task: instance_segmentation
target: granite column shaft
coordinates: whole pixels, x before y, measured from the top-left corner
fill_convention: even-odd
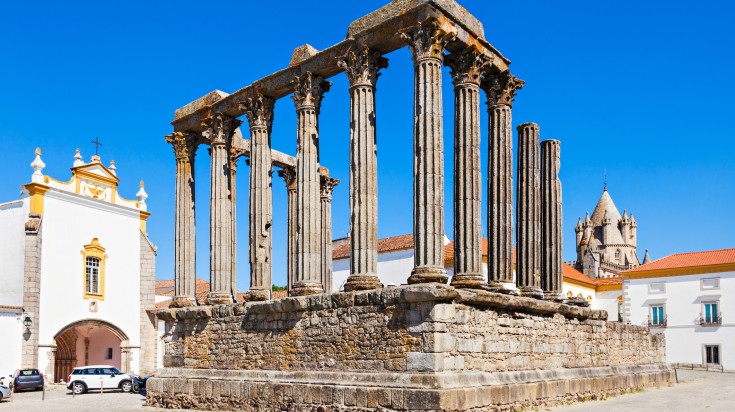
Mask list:
[[[287,191],[287,289],[290,293],[295,278],[296,268],[296,240],[297,236],[296,227],[296,173],[294,167],[290,167],[279,170],[278,175],[284,179]]]
[[[541,232],[542,237],[541,274],[541,285],[546,299],[563,300],[562,289],[562,283],[563,277],[562,268],[562,187],[558,175],[560,167],[560,142],[556,140],[546,140],[541,143]]]
[[[331,293],[333,285],[332,282],[332,209],[331,205],[333,188],[339,183],[339,180],[331,178],[327,176],[321,176],[320,200],[321,204],[321,222],[322,226],[321,233],[321,241],[322,245],[321,252],[322,266],[321,283],[326,293]]]
[[[539,152],[539,126],[534,123],[525,123],[517,127],[518,135],[517,190],[517,230],[516,234],[517,244],[517,284],[523,295],[539,298],[544,296],[540,287],[541,257],[541,222]]]
[[[210,290],[207,300],[208,304],[232,303],[232,287],[234,275],[232,261],[233,241],[232,226],[233,222],[232,211],[233,206],[232,195],[231,151],[233,135],[241,122],[218,112],[213,117],[210,131],[211,174],[210,197]]]
[[[414,64],[414,192],[413,196],[414,216],[414,267],[408,280],[409,284],[433,282],[446,283],[448,277],[444,265],[444,185],[442,87],[442,67],[444,47],[450,38],[439,26],[435,20],[431,20],[403,33],[402,37],[406,40],[412,52]]]
[[[189,133],[176,132],[166,137],[168,142],[172,144],[176,159],[175,208],[175,242],[174,247],[175,261],[174,276],[174,296],[172,302],[172,307],[182,307],[196,305],[196,267],[195,254],[196,250],[195,235],[195,197],[194,160],[196,148],[196,136]]]
[[[272,283],[272,166],[270,134],[275,100],[259,95],[253,99],[249,99],[245,108],[250,127],[251,140],[250,161],[249,234],[250,291],[248,293],[248,300],[266,300],[271,299]]]
[[[338,64],[345,69],[350,85],[350,188],[350,274],[344,286],[345,291],[373,289],[383,287],[377,275],[378,249],[378,235],[377,231],[378,205],[376,124],[375,91],[380,69],[387,67],[387,60],[381,57],[380,53],[365,47],[360,50],[351,50]]]
[[[321,221],[318,115],[323,95],[332,84],[308,72],[295,78],[294,100],[297,113],[297,145],[296,168],[297,180],[296,207],[297,241],[296,280],[291,289],[291,295],[304,295],[322,293],[323,289],[320,281],[321,275],[321,250],[322,246],[321,231]]]

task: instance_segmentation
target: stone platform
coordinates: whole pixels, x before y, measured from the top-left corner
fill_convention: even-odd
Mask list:
[[[674,374],[665,364],[663,335],[653,335],[644,327],[607,322],[605,312],[532,299],[475,290],[462,290],[443,285],[415,285],[368,291],[286,298],[267,302],[172,309],[158,313],[167,325],[164,366],[148,384],[148,403],[153,406],[182,408],[268,410],[434,410],[449,411],[472,410],[510,410],[524,406],[551,404],[628,389],[672,383]]]

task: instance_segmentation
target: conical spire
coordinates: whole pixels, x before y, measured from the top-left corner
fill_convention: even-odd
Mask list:
[[[644,265],[651,262],[651,260],[648,249],[646,249],[644,257],[642,264]]]
[[[591,219],[595,226],[599,226],[602,222],[606,215],[613,222],[618,222],[621,217],[619,212],[610,196],[609,192],[605,189],[602,194],[592,214]]]

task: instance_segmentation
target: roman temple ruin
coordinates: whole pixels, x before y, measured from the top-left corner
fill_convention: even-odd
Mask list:
[[[166,323],[164,366],[149,383],[148,404],[160,407],[263,410],[510,410],[519,406],[548,404],[671,382],[674,373],[665,365],[663,338],[642,327],[606,321],[606,312],[585,307],[585,302],[565,302],[561,292],[562,266],[560,144],[557,140],[540,141],[539,125],[530,122],[518,126],[517,203],[516,207],[517,277],[513,272],[512,104],[524,82],[510,74],[509,61],[485,39],[483,25],[454,0],[394,0],[384,7],[351,23],[345,40],[320,52],[307,44],[295,49],[289,66],[231,94],[215,91],[175,111],[174,133],[167,137],[176,155],[175,297],[173,307],[156,314]],[[414,170],[413,203],[414,267],[407,285],[383,288],[377,274],[377,173],[376,82],[389,63],[385,55],[404,46],[410,49],[414,65]],[[319,162],[319,119],[321,103],[332,84],[325,79],[345,73],[351,98],[349,177],[350,233],[350,274],[342,292],[331,293],[331,193],[338,182]],[[205,303],[195,301],[194,153],[200,145],[208,145],[211,157],[210,230],[210,292]],[[444,266],[444,167],[442,87],[443,65],[452,72],[454,99],[454,272],[450,282]],[[249,250],[251,285],[245,304],[234,302],[236,253],[235,196],[236,165],[240,157],[249,157]],[[287,248],[289,297],[271,301],[272,257],[272,174],[276,167],[288,190],[288,235]],[[297,116],[297,153],[293,157],[273,150],[269,143],[276,99],[292,96]],[[482,212],[487,213],[488,280],[482,275]],[[487,132],[480,130],[481,96],[485,97],[488,114]],[[487,209],[481,209],[483,178],[487,181]],[[481,175],[480,158],[488,155],[488,174]],[[243,116],[248,120],[249,140],[240,132]],[[488,139],[488,153],[481,153],[480,140]]]

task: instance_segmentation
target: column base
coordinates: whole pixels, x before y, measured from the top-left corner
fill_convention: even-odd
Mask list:
[[[232,296],[226,293],[222,293],[210,292],[206,300],[206,305],[233,304]]]
[[[347,280],[344,286],[344,292],[364,290],[378,289],[383,288],[383,284],[381,283],[379,278],[375,275],[350,275]]]
[[[170,308],[179,308],[195,306],[197,305],[196,299],[192,297],[180,296],[174,296],[171,303]]]
[[[486,290],[491,292],[517,296],[519,293],[517,289],[511,288],[507,285],[513,282],[512,281],[506,283],[494,281],[489,281],[487,285],[484,285],[482,289]]]
[[[520,295],[524,297],[531,297],[537,299],[544,299],[544,293],[542,289],[533,287],[525,286],[524,286],[520,288]]]
[[[544,291],[544,295],[543,299],[549,301],[559,302],[559,303],[563,302],[566,298],[561,292],[558,292]]]
[[[590,304],[585,298],[581,297],[570,297],[569,299],[568,297],[566,304],[574,306],[584,307],[588,307],[591,305]]]
[[[408,279],[408,284],[429,283],[439,283],[446,284],[448,279],[447,271],[442,267],[423,266],[421,267],[414,267]]]
[[[485,281],[482,275],[476,274],[455,274],[451,280],[450,285],[457,288],[482,289],[485,284]]]
[[[271,294],[269,290],[265,289],[252,289],[247,292],[244,296],[246,302],[255,301],[266,301],[271,299]]]
[[[299,282],[294,284],[289,292],[289,296],[301,296],[319,294],[325,293],[324,292],[322,285],[318,283],[304,282]]]

